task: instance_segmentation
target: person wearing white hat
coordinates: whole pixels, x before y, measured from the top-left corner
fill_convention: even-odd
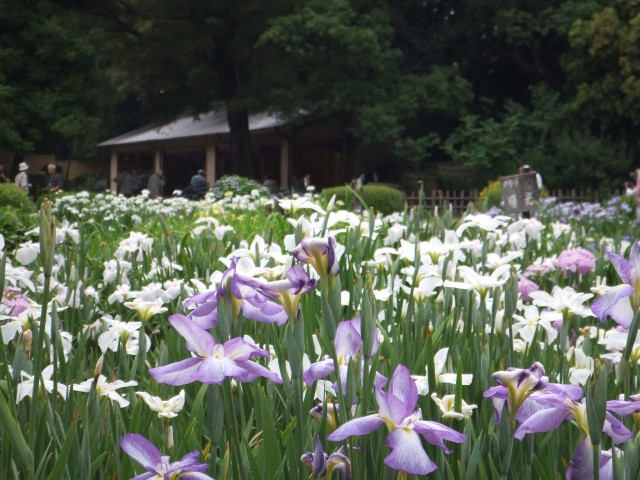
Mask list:
[[[26,193],[29,194],[29,189],[28,176],[26,172],[29,168],[27,162],[21,162],[19,165],[19,172],[15,178],[15,185]]]

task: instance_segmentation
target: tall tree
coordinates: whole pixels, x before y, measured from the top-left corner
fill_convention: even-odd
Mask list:
[[[105,77],[97,67],[97,57],[90,41],[95,31],[84,26],[54,2],[43,0],[5,0],[0,9],[0,146],[19,155],[36,150],[56,153],[63,156],[71,155],[85,157],[91,152],[104,126],[103,120],[112,107],[109,87]]]
[[[108,34],[103,46],[109,60],[108,68],[112,79],[121,91],[135,93],[146,107],[157,116],[165,118],[186,113],[196,115],[225,107],[230,129],[232,159],[238,173],[251,177],[252,165],[248,113],[265,108],[266,88],[263,73],[270,52],[256,50],[255,44],[271,19],[287,9],[288,0],[276,0],[269,2],[250,0],[239,2],[224,0],[111,0],[80,6],[84,11],[103,21]]]
[[[570,32],[571,49],[566,56],[565,61],[571,84],[575,91],[575,100],[581,111],[598,129],[612,135],[622,135],[637,142],[640,125],[640,2],[625,0],[604,0],[600,9],[589,18],[579,20],[573,26]]]
[[[402,69],[403,54],[393,43],[395,34],[390,11],[385,1],[306,0],[300,2],[291,14],[278,17],[271,22],[268,30],[262,35],[260,43],[276,49],[279,61],[269,71],[273,86],[270,97],[270,107],[295,117],[299,113],[342,119],[347,128],[348,140],[359,139],[367,143],[382,142],[401,145],[404,153],[417,149],[408,148],[419,144],[421,150],[435,139],[429,135],[408,141],[408,127],[424,109],[443,110],[456,108],[470,98],[468,84],[458,76],[455,68],[428,65],[423,71],[415,72]],[[344,176],[348,178],[364,170],[363,159],[355,157],[352,152],[347,151]]]

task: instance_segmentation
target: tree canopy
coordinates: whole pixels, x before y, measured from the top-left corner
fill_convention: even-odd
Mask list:
[[[345,126],[349,142],[384,143],[390,157],[412,164],[417,176],[428,175],[434,164],[454,161],[473,169],[476,185],[496,176],[513,173],[519,164],[528,163],[541,172],[550,187],[617,187],[640,153],[637,131],[640,121],[640,2],[619,0],[483,0],[471,2],[460,0],[244,0],[107,0],[103,2],[6,0],[0,18],[0,147],[18,152],[47,149],[89,156],[97,139],[129,130],[145,118],[169,119],[185,113],[195,115],[225,107],[231,131],[231,151],[240,174],[251,175],[251,149],[247,114],[259,111],[277,112],[295,121],[303,116],[337,119]],[[363,158],[349,158],[345,176],[362,169]],[[607,163],[606,173],[598,164]]]
[[[26,1],[6,0],[0,10],[0,146],[20,154],[36,150],[45,150],[65,156],[74,155],[87,155],[95,148],[95,144],[107,131],[104,126],[110,119],[108,113],[114,104],[112,92],[103,71],[99,69],[93,39],[99,32],[87,28],[71,13],[48,1]]]

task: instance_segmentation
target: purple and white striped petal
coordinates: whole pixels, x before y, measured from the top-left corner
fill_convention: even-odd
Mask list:
[[[199,451],[193,451],[186,454],[178,461],[171,463],[168,471],[166,472],[169,474],[187,468],[193,472],[205,472],[209,466],[206,464],[199,464]],[[181,474],[179,478],[184,478]]]
[[[555,408],[550,408],[538,411],[525,420],[517,429],[514,436],[519,440],[522,440],[527,433],[534,433],[547,432],[558,428],[563,421],[571,417],[571,412],[570,408],[567,404],[563,404]]]
[[[213,480],[213,477],[201,472],[187,472],[179,474],[179,478],[181,480]]]
[[[624,424],[609,412],[606,412],[605,417],[605,422],[603,428],[603,432],[607,433],[611,438],[615,445],[618,445],[628,440],[633,436],[632,432],[625,427]]]
[[[391,453],[384,459],[384,463],[391,468],[397,470],[406,472],[412,475],[426,475],[437,469],[437,465],[429,458],[424,449],[419,436],[416,432],[408,428],[395,428],[388,436],[386,442],[386,446],[391,449]]]
[[[604,295],[595,301],[591,307],[592,312],[597,316],[602,324],[608,315],[618,324],[628,329],[630,326],[634,315],[629,297],[634,293],[634,289],[631,285],[621,284],[607,290]]]
[[[287,322],[288,316],[283,306],[270,300],[263,296],[259,295],[256,295],[252,297],[246,297],[242,304],[242,314],[249,319],[265,323],[275,323],[280,326]]]
[[[243,362],[235,362],[245,369],[246,373],[244,376],[236,377],[232,377],[237,381],[243,382],[252,381],[256,378],[260,376],[264,377],[273,382],[278,384],[282,384],[283,382],[280,376],[270,370],[266,367],[257,363],[250,361]]]
[[[186,346],[188,350],[202,357],[211,355],[216,347],[216,343],[213,337],[209,332],[202,328],[185,316],[178,314],[174,314],[169,318],[169,322],[186,341]]]
[[[201,362],[201,363],[197,370],[195,375],[198,381],[207,384],[217,384],[222,382],[227,377],[243,376],[247,373],[246,370],[239,365],[233,360],[226,357],[219,358],[217,357],[210,357]]]
[[[630,262],[625,259],[623,255],[617,254],[605,249],[605,252],[614,267],[620,278],[624,283],[631,284],[631,273],[632,267]],[[637,244],[637,241],[634,245],[634,248]],[[632,254],[634,249],[632,248]]]
[[[203,362],[203,358],[190,358],[164,366],[153,368],[149,370],[150,375],[159,383],[163,383],[175,386],[182,386],[199,380],[197,373],[198,366]]]
[[[359,350],[362,343],[362,338],[359,331],[355,328],[351,321],[341,321],[336,328],[335,342],[336,352],[339,357],[349,356],[350,357],[355,355]]]
[[[286,275],[291,285],[290,293],[297,295],[302,295],[309,292],[315,288],[317,281],[310,278],[305,269],[300,263],[290,268]]]
[[[622,416],[627,415],[640,411],[640,401],[617,401],[606,401],[606,410],[610,412],[615,413]]]
[[[142,435],[135,433],[131,433],[123,436],[120,440],[120,447],[134,460],[146,469],[155,472],[155,466],[162,461],[162,455],[155,445],[153,444]]]
[[[260,348],[254,344],[239,337],[231,339],[224,343],[224,356],[239,361],[245,361],[254,356],[269,358],[269,353],[265,350]]]
[[[631,269],[628,276],[628,283],[635,285],[637,281],[640,274],[640,244],[636,240],[630,249],[629,262]]]
[[[204,329],[212,328],[216,326],[218,321],[218,314],[217,310],[218,304],[217,299],[216,300],[205,303],[199,306],[189,313],[188,318],[190,319],[199,326]]]
[[[395,370],[389,384],[388,393],[385,393],[379,390],[376,393],[376,397],[384,397],[384,402],[385,408],[380,404],[380,412],[389,418],[396,424],[401,424],[405,418],[412,414],[415,410],[418,399],[418,393],[416,384],[409,371],[404,365],[398,365]]]
[[[327,437],[327,440],[334,441],[340,441],[354,435],[365,435],[376,430],[386,422],[377,414],[367,416],[353,419],[342,425]]]
[[[448,454],[452,452],[444,445],[444,440],[451,441],[457,443],[463,443],[466,439],[465,435],[457,431],[438,422],[432,421],[418,420],[414,422],[416,432],[423,436],[430,444],[435,445],[443,449]]]
[[[578,445],[575,451],[566,473],[566,480],[582,480],[593,479],[593,451],[590,439],[587,435]]]
[[[324,378],[329,375],[335,371],[335,367],[333,359],[328,359],[312,364],[303,374],[303,379],[306,385],[310,386],[316,381],[320,379]]]

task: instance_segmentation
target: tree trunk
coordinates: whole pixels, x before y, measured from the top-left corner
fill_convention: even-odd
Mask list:
[[[232,171],[241,176],[249,178],[253,178],[253,163],[251,143],[251,138],[249,128],[248,111],[244,108],[232,108],[227,102],[227,116],[230,132],[230,149],[232,165]]]
[[[342,181],[348,183],[356,176],[356,145],[354,136],[347,130],[344,135],[342,142]]]

